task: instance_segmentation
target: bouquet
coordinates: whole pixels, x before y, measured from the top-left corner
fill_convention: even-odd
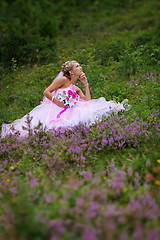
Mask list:
[[[63,102],[66,107],[72,107],[76,105],[79,100],[79,96],[75,91],[69,90],[64,90],[59,94],[58,99],[59,101]]]
[[[59,93],[58,98],[58,100],[64,103],[65,107],[57,116],[57,118],[60,118],[60,115],[68,109],[66,108],[70,108],[76,105],[79,100],[79,96],[74,90],[70,90],[71,89],[67,90],[63,90],[63,91]]]

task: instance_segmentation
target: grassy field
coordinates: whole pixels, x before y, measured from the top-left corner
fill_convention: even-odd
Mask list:
[[[22,65],[14,59],[10,69],[1,69],[0,124],[9,123],[25,115],[42,101],[44,89],[51,83],[60,70],[61,66],[65,61],[75,59],[81,64],[88,79],[92,98],[104,97],[108,100],[115,100],[120,102],[126,97],[132,106],[128,112],[123,112],[88,127],[82,126],[65,130],[44,132],[40,125],[33,135],[28,127],[29,135],[22,142],[16,134],[0,140],[0,240],[72,240],[98,240],[102,239],[113,240],[138,239],[143,240],[159,240],[160,232],[160,144],[160,115],[159,111],[160,95],[160,60],[159,22],[160,4],[158,0],[148,1],[131,1],[128,7],[111,8],[103,7],[97,13],[96,2],[88,9],[78,12],[70,18],[67,26],[58,37],[58,46],[56,58],[53,62],[39,63]],[[76,84],[84,90],[80,82]]]

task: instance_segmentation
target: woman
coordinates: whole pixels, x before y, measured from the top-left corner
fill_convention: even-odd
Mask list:
[[[69,127],[76,126],[80,124],[84,124],[89,125],[101,120],[103,116],[104,117],[108,117],[113,113],[117,114],[118,111],[123,110],[128,110],[129,106],[126,99],[121,103],[117,103],[114,101],[107,101],[102,97],[98,99],[91,99],[90,95],[89,86],[87,79],[84,72],[83,73],[82,68],[77,61],[67,61],[62,65],[62,70],[57,77],[52,83],[44,92],[44,98],[42,103],[33,109],[30,113],[19,119],[10,124],[2,124],[2,132],[1,136],[4,137],[9,134],[16,133],[14,132],[19,130],[20,136],[26,136],[28,133],[27,126],[27,118],[31,119],[31,122],[29,122],[30,128],[34,129],[40,122],[46,130],[52,129],[56,129],[60,127]],[[80,76],[80,81],[84,84],[85,88],[85,96],[82,91],[82,90],[75,85]]]

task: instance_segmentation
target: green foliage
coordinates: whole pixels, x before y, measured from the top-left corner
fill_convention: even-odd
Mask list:
[[[129,43],[129,45],[126,45],[125,49],[122,50],[120,58],[119,69],[119,74],[128,76],[130,75],[134,75],[137,73],[141,72],[142,68],[143,69],[147,70],[147,66],[152,66],[157,65],[157,69],[160,65],[160,60],[159,62],[160,52],[160,47],[159,47],[155,45],[151,42],[152,43],[146,43],[145,45],[135,46],[133,45],[135,44]]]
[[[114,39],[110,42],[106,41],[108,42],[101,41],[103,42],[97,45],[96,51],[95,60],[100,61],[98,62],[102,65],[110,65],[111,62],[115,61],[119,61],[119,60],[121,53],[122,49],[124,49],[124,42],[117,40],[119,41],[115,41]]]
[[[99,64],[108,66],[114,63],[114,62],[118,62],[116,67],[119,74],[119,75],[124,76],[134,75],[138,73],[143,69],[147,70],[147,66],[152,65],[152,66],[156,65],[160,66],[160,46],[154,45],[156,44],[151,41],[145,43],[145,40],[140,37],[141,38],[138,38],[133,41],[128,42],[116,41],[113,39],[110,43],[108,42],[103,42],[96,47],[94,59],[99,62]],[[140,44],[144,42],[144,45]]]
[[[88,0],[81,4],[76,0],[69,1],[65,0],[55,2],[50,0],[32,1],[34,0],[27,1],[17,0],[9,2],[5,0],[2,0],[0,4],[0,41],[1,69],[5,63],[11,65],[12,59],[16,60],[18,64],[23,62],[28,63],[39,62],[49,62],[57,60],[58,51],[57,44],[63,35],[64,34],[67,38],[71,36],[73,39],[69,39],[71,42],[70,46],[74,44],[74,40],[75,39],[82,35],[82,43],[85,43],[85,47],[83,46],[80,52],[82,61],[84,61],[83,57],[87,51],[91,55],[93,59],[104,65],[113,63],[111,61],[119,61],[121,56],[126,48],[124,43],[127,41],[131,43],[134,35],[136,36],[135,43],[136,46],[145,45],[147,42],[150,49],[150,42],[153,40],[155,44],[155,50],[159,45],[158,36],[159,22],[153,19],[153,13],[156,17],[158,13],[158,1],[154,0],[153,4],[148,0],[148,7],[144,8],[145,0],[140,4],[132,0],[114,1],[105,0],[101,1],[93,0],[95,1]],[[86,50],[87,46],[85,41],[86,37],[95,43],[95,51]],[[143,29],[142,33],[137,34],[137,26]],[[130,36],[129,30],[131,30],[136,31]],[[145,17],[138,20],[137,15]],[[126,9],[128,15],[122,15]],[[102,39],[103,30],[105,31]],[[129,51],[134,51],[133,49],[129,49]],[[153,11],[149,12],[152,7]],[[153,24],[155,28],[151,28]],[[81,51],[85,48],[85,52]],[[69,49],[65,51],[68,53]]]
[[[13,58],[19,62],[31,62],[49,60],[53,59],[56,52],[56,39],[58,31],[57,25],[57,21],[54,15],[54,5],[49,2],[44,0],[39,2],[37,1],[26,1],[26,2],[19,0],[9,3],[5,3],[6,7],[2,13],[5,22],[5,26],[3,28],[4,22],[2,26],[1,57],[1,61],[6,63],[10,63]]]

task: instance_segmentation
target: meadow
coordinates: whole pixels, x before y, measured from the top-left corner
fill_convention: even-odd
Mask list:
[[[40,124],[33,130],[29,127],[32,120],[28,118],[28,136],[22,139],[18,133],[0,139],[0,240],[103,240],[160,240],[160,228],[160,114],[159,110],[160,96],[160,67],[159,16],[160,4],[158,0],[150,1],[130,1],[121,3],[117,0],[114,5],[104,5],[109,1],[96,1],[89,7],[80,9],[74,18],[75,7],[65,11],[70,13],[63,27],[57,37],[57,46],[54,52],[54,59],[50,58],[43,59],[38,52],[34,61],[12,58],[7,68],[0,64],[1,77],[0,114],[0,125],[12,122],[16,119],[24,116],[42,101],[44,89],[50,84],[59,72],[62,64],[68,60],[76,59],[81,65],[88,79],[92,98],[105,97],[107,101],[114,100],[120,102],[127,97],[132,108],[128,111],[119,113],[101,121],[96,121],[88,126],[82,125],[73,128],[45,131]],[[85,91],[79,80],[77,85]]]

